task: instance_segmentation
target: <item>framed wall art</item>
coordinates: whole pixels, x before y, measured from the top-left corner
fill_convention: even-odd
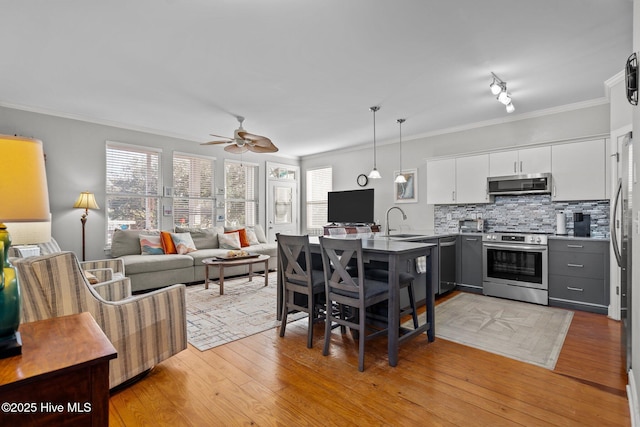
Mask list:
[[[394,178],[401,174],[405,177],[406,181],[405,183],[398,183],[394,182],[394,191],[395,203],[418,203],[418,182],[417,169],[405,169],[401,171],[394,171]]]

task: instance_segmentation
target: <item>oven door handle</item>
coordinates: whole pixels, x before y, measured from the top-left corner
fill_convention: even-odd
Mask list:
[[[547,247],[543,246],[516,245],[498,244],[484,243],[483,246],[487,248],[496,249],[513,249],[521,251],[530,251],[543,252],[547,251]]]

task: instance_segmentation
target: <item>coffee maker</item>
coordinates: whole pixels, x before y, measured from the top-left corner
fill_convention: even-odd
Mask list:
[[[591,219],[589,214],[577,213],[573,213],[574,231],[574,237],[590,237],[590,233]]]

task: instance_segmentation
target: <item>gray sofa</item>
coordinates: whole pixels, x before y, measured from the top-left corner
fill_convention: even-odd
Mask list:
[[[205,267],[202,261],[206,258],[226,255],[229,249],[219,247],[218,234],[225,231],[221,226],[213,229],[194,229],[177,227],[175,231],[179,233],[186,232],[190,233],[197,250],[186,254],[168,254],[150,255],[141,253],[140,235],[159,235],[160,231],[144,230],[116,230],[113,235],[111,247],[111,257],[121,259],[124,263],[126,277],[130,278],[133,292],[143,291],[167,286],[178,283],[204,282]],[[270,255],[269,270],[275,270],[277,266],[277,243],[267,243],[262,227],[258,225],[253,227],[259,243],[241,248],[247,252]],[[225,277],[248,274],[248,266],[225,268]],[[218,279],[218,268],[210,268],[209,275],[211,279]],[[253,270],[259,272],[264,271],[264,263],[253,264]]]

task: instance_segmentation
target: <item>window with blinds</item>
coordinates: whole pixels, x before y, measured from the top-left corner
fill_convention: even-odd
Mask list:
[[[142,147],[126,144],[107,142],[106,149],[106,179],[107,243],[110,244],[113,232],[116,228],[125,229],[159,229],[160,202],[160,166],[161,150],[148,147]]]
[[[173,157],[173,213],[175,226],[202,228],[213,228],[215,219],[215,208],[213,196],[214,180],[214,158],[174,152]]]
[[[225,224],[229,226],[243,225],[252,226],[257,224],[258,212],[258,165],[225,160]]]
[[[306,172],[306,216],[307,232],[310,234],[322,234],[323,226],[327,224],[328,192],[332,191],[332,167],[326,167],[322,168],[312,169]]]

